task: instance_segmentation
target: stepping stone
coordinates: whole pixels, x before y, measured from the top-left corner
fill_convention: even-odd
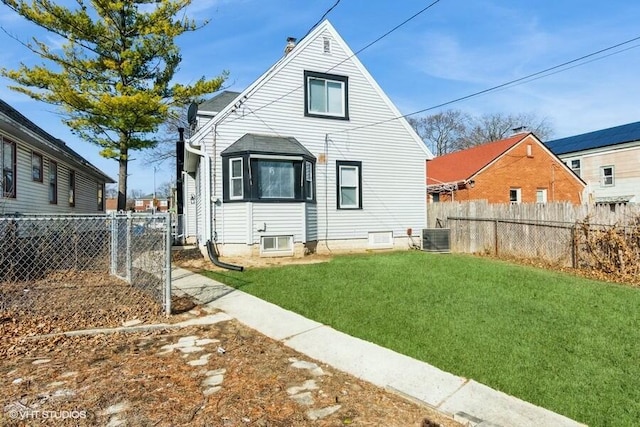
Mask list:
[[[32,362],[32,364],[36,365],[45,364],[51,361],[51,359],[37,359]]]
[[[137,319],[133,319],[122,323],[122,326],[125,327],[130,327],[138,325],[143,323],[141,320]]]
[[[216,339],[211,339],[208,338],[204,339],[199,339],[195,341],[195,345],[200,346],[206,345],[209,344],[216,343],[220,342],[220,341]]]
[[[332,406],[320,409],[315,409],[307,411],[307,418],[313,421],[321,419],[326,417],[334,413],[340,409],[341,405]]]
[[[206,365],[211,354],[204,354],[198,359],[187,362],[190,366],[202,366]]]
[[[223,375],[214,375],[208,377],[204,380],[202,382],[202,386],[204,387],[217,386],[223,383]]]
[[[219,368],[219,369],[207,371],[205,374],[207,376],[222,375],[226,373],[226,369],[224,368]]]
[[[313,405],[314,401],[311,392],[306,391],[308,392],[306,392],[301,393],[290,396],[295,402],[301,405],[309,406]]]
[[[293,395],[298,394],[303,391],[310,390],[314,390],[319,388],[316,384],[315,380],[307,380],[300,386],[296,386],[290,387],[286,390],[289,395]]]
[[[207,389],[202,393],[206,396],[207,396],[211,395],[219,391],[222,388],[219,386],[215,386]]]

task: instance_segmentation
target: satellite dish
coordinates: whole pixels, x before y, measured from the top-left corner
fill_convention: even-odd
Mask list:
[[[187,118],[188,123],[191,125],[195,124],[198,109],[198,105],[196,102],[192,102],[188,107]]]

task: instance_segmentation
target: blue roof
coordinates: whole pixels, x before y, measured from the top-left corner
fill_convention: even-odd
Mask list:
[[[546,142],[545,144],[554,154],[558,155],[619,144],[636,141],[640,141],[640,121],[632,123],[564,138]]]

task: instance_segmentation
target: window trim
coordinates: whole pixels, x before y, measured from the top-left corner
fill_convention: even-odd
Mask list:
[[[100,212],[104,211],[105,200],[104,196],[105,192],[105,184],[103,183],[97,183],[97,210]]]
[[[572,171],[579,177],[581,176],[581,159],[573,159],[569,161],[569,166]],[[577,168],[575,165],[574,167],[574,162],[577,162]]]
[[[260,254],[266,256],[290,256],[294,254],[295,244],[293,235],[269,235],[265,236],[260,236]],[[274,239],[275,245],[276,247],[273,249],[265,249],[264,244],[265,239]],[[287,238],[290,246],[288,249],[281,249],[279,246],[279,242],[281,238]]]
[[[518,204],[522,203],[522,193],[521,188],[517,187],[511,187],[509,191],[509,200],[510,204]],[[511,192],[514,191],[516,192],[516,200],[511,200]]]
[[[601,166],[600,169],[600,183],[601,187],[614,187],[615,185],[615,167],[612,165],[608,165],[606,166]],[[609,175],[605,175],[605,171],[606,169],[610,169],[611,170],[611,174]],[[606,178],[610,178],[612,183],[608,184],[606,182]]]
[[[49,203],[53,205],[58,205],[58,163],[50,159],[49,158],[48,177],[49,199]],[[54,167],[55,173],[53,181],[52,180],[52,166]]]
[[[308,201],[313,201],[315,196],[314,187],[314,174],[315,176],[314,166],[312,162],[305,160],[304,163],[304,187],[305,199]]]
[[[76,172],[73,170],[69,170],[69,172],[68,179],[69,177],[68,185],[69,195],[69,206],[71,207],[75,207],[76,205]]]
[[[336,194],[337,210],[359,210],[363,209],[362,196],[362,162],[358,161],[344,161],[338,160],[336,163]],[[357,168],[357,178],[358,180],[356,188],[357,203],[354,205],[344,205],[342,202],[342,193],[341,172],[342,168]]]
[[[42,183],[44,182],[43,178],[44,166],[44,159],[43,155],[34,151],[32,151],[31,162],[31,173],[32,181],[34,182],[38,182]],[[37,170],[38,170],[39,178],[34,177],[35,168],[34,161],[37,157],[39,160],[39,166]]]
[[[309,117],[342,120],[349,120],[348,83],[348,76],[335,75],[304,70],[304,116]],[[325,80],[325,82],[337,82],[341,84],[342,88],[342,112],[338,114],[327,112],[312,111],[310,107],[310,90],[309,86],[312,79],[319,80]]]
[[[537,188],[536,191],[536,203],[539,204],[546,204],[548,201],[548,193],[547,188]],[[538,194],[540,193],[540,191],[543,196],[543,200],[541,201],[538,200]]]
[[[244,199],[244,157],[230,157],[229,160],[229,200],[240,200]],[[234,180],[239,180],[241,184],[240,189],[240,196],[233,195],[233,184]],[[240,176],[233,177],[233,163],[239,161],[240,163]]]
[[[13,199],[17,198],[17,144],[10,140],[0,137],[1,146],[2,150],[0,153],[0,166],[2,170],[1,190],[0,194],[2,198],[8,198]],[[12,147],[12,163],[11,167],[12,179],[12,192],[5,192],[5,169],[9,169],[4,166],[4,153],[5,145],[8,145]]]

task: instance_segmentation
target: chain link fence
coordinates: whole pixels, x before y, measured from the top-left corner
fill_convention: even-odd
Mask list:
[[[114,214],[110,215],[62,216],[17,216],[0,218],[0,239],[3,243],[0,259],[0,319],[46,318],[57,324],[53,329],[60,330],[81,327],[113,326],[132,318],[168,314],[171,310],[171,227],[169,215]]]

